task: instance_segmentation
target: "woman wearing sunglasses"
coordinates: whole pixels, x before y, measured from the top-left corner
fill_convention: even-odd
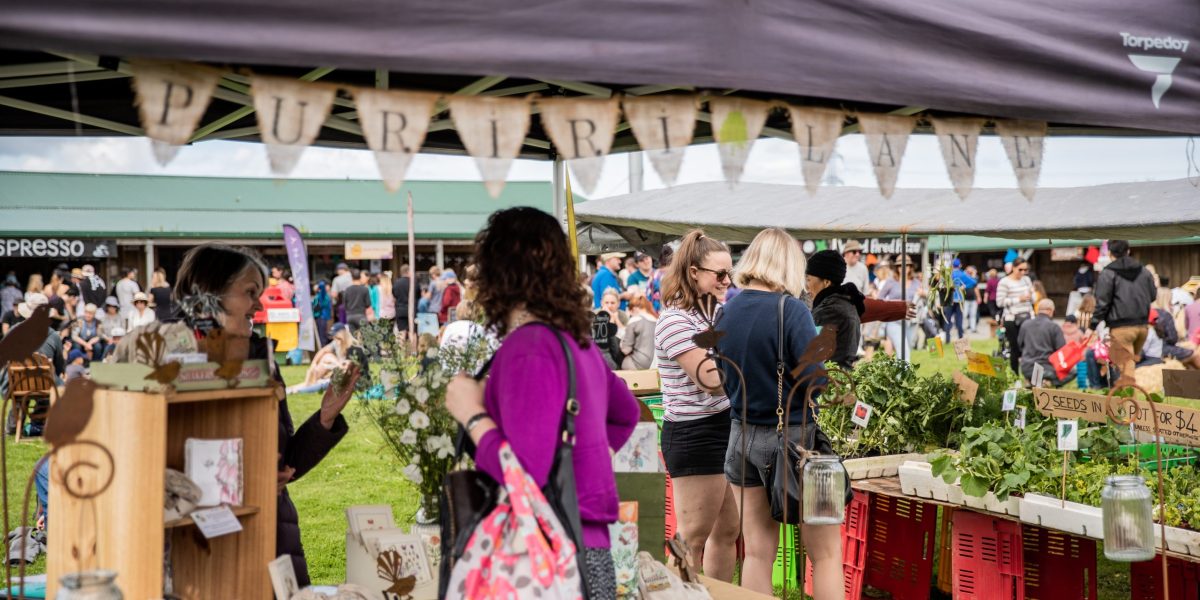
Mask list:
[[[708,576],[725,581],[732,580],[735,560],[735,542],[738,535],[738,514],[731,488],[723,473],[731,422],[729,405],[716,364],[705,361],[707,351],[697,345],[692,337],[711,327],[731,280],[732,260],[729,250],[722,242],[706,236],[701,230],[692,230],[683,239],[663,280],[662,295],[663,310],[655,327],[655,347],[662,383],[664,414],[662,450],[674,490],[674,505],[679,529],[690,548],[694,560],[700,563]]]
[[[1010,354],[1009,361],[1014,373],[1020,373],[1021,350],[1017,340],[1021,325],[1032,316],[1034,288],[1032,281],[1027,274],[1029,270],[1028,264],[1024,259],[1016,258],[1012,263],[1012,271],[997,284],[996,304],[1003,312],[1004,337],[1008,344]]]

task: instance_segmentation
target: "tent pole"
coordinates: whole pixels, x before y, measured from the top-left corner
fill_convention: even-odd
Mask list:
[[[564,164],[560,157],[555,154],[552,165],[552,198],[553,214],[561,223],[565,219],[563,198],[564,194],[564,184],[562,175]]]
[[[907,269],[908,265],[907,242],[907,233],[901,233],[901,267],[899,276],[901,291],[901,300],[905,302],[907,308]],[[907,313],[905,318],[901,320],[901,348],[897,350],[901,358],[911,360],[911,353],[908,345],[907,334],[908,324]]]
[[[573,193],[572,193],[570,177],[564,166],[563,178],[565,182],[565,204],[567,231],[573,257],[578,264],[579,258],[579,253],[577,227],[574,208]]]

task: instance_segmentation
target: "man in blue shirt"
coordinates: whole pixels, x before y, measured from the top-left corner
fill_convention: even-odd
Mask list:
[[[601,255],[602,267],[598,269],[592,281],[593,301],[593,309],[599,309],[604,292],[610,288],[615,289],[621,295],[621,309],[624,310],[627,306],[626,300],[624,296],[624,287],[621,283],[617,273],[621,266],[621,261],[627,254],[618,252],[609,252]]]
[[[949,306],[943,307],[943,312],[945,327],[945,340],[948,344],[951,339],[951,333],[950,326],[952,321],[960,338],[964,337],[963,320],[963,305],[965,298],[963,293],[967,290],[974,290],[979,282],[962,270],[960,259],[955,258],[952,263],[953,302]]]

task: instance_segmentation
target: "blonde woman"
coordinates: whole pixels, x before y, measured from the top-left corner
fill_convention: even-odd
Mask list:
[[[695,343],[693,336],[708,329],[711,313],[704,312],[718,308],[717,301],[724,298],[731,281],[732,260],[728,247],[698,230],[691,230],[683,239],[663,280],[662,302],[665,307],[655,327],[655,349],[662,383],[664,414],[661,448],[673,483],[674,503],[679,529],[690,548],[693,557],[709,577],[731,582],[735,560],[735,542],[738,535],[738,514],[731,486],[724,476],[725,457],[730,431],[729,400],[722,389],[720,375],[706,359],[706,351]]]
[[[36,273],[30,275],[27,285],[26,294],[37,293],[44,293],[44,284],[42,275]]]
[[[167,280],[165,269],[159,267],[153,272],[151,286],[149,291],[157,321],[166,321],[171,320],[174,316],[174,308],[172,298],[172,290],[170,284]]]
[[[784,418],[775,411],[780,404],[777,365],[784,364],[783,387],[784,400],[796,382],[790,373],[817,334],[812,313],[798,297],[805,289],[806,261],[798,243],[782,229],[772,228],[761,231],[746,250],[734,271],[734,282],[743,291],[726,305],[718,328],[725,333],[718,346],[722,354],[742,368],[745,388],[731,364],[723,363],[725,387],[731,402],[733,420],[724,470],[743,515],[745,557],[741,572],[742,587],[772,595],[772,566],[776,556],[780,524],[773,519],[766,489],[771,483],[766,470],[780,441],[777,431]],[[803,541],[813,564],[814,599],[823,600],[843,597],[840,527],[803,525]],[[815,414],[804,405],[805,389],[795,394],[786,428],[789,441],[831,455],[828,440],[815,424]],[[778,356],[781,327],[783,332],[783,356]],[[744,391],[746,406],[741,405]]]
[[[378,315],[379,319],[391,322],[395,320],[396,314],[396,303],[397,299],[393,296],[393,284],[390,272],[386,271],[379,276],[378,281],[379,312]],[[407,297],[403,300],[407,303]]]

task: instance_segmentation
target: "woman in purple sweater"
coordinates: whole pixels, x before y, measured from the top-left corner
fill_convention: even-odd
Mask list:
[[[540,487],[546,484],[560,438],[559,432],[568,385],[564,352],[553,330],[535,323],[548,324],[563,334],[573,355],[580,412],[575,419],[577,436],[573,456],[580,516],[583,529],[585,574],[592,597],[615,598],[615,572],[609,548],[608,525],[618,519],[618,500],[610,453],[624,446],[640,415],[638,404],[622,380],[609,370],[595,346],[590,343],[591,314],[586,293],[577,283],[574,262],[560,224],[551,216],[535,209],[521,207],[496,212],[476,238],[476,302],[487,316],[488,325],[504,340],[494,358],[486,382],[478,382],[466,374],[459,374],[449,385],[446,396],[447,410],[466,428],[477,449],[474,457],[477,467],[502,482],[498,451],[503,441],[508,441],[522,465]]]

